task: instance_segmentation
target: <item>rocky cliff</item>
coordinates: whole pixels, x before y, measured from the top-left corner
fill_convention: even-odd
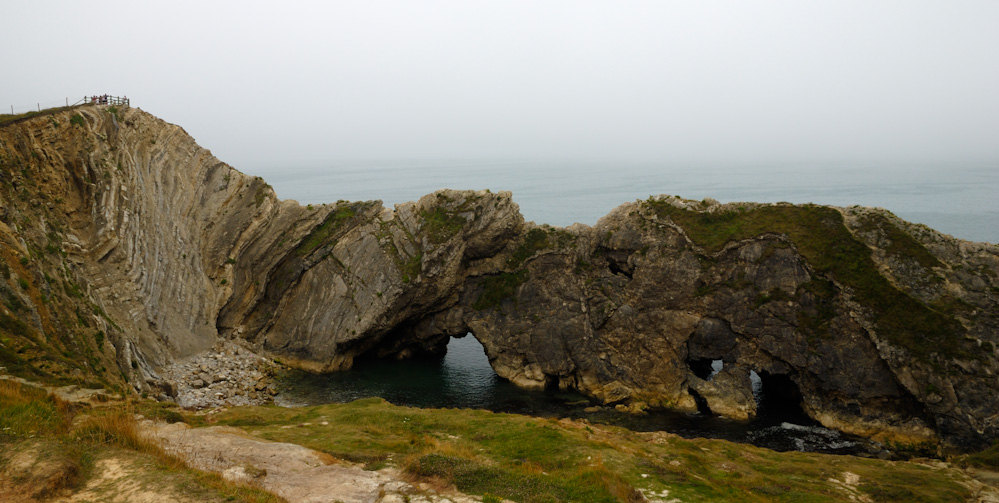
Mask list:
[[[939,440],[971,448],[996,435],[996,353],[999,250],[993,245],[959,241],[902,221],[884,210],[786,205],[724,205],[661,197],[621,206],[592,227],[577,226],[567,229],[530,227],[504,259],[498,272],[469,277],[458,305],[414,326],[416,335],[441,332],[457,335],[470,331],[484,344],[498,374],[522,385],[580,389],[607,402],[629,401],[694,411],[700,399],[712,412],[735,418],[748,418],[757,412],[750,375],[758,375],[766,394],[800,402],[805,412],[827,426],[883,440],[911,443]],[[722,369],[712,377],[709,364],[719,359]]]
[[[10,372],[74,379],[92,378],[113,386],[128,382],[138,391],[161,385],[159,370],[166,363],[211,347],[219,337],[240,338],[289,364],[316,371],[344,370],[361,354],[399,358],[444,352],[448,338],[470,333],[482,342],[497,373],[522,386],[575,388],[608,403],[693,409],[699,406],[729,417],[746,418],[757,413],[750,376],[758,376],[767,395],[783,397],[826,425],[880,439],[907,442],[937,441],[972,449],[996,437],[999,247],[956,240],[876,209],[696,202],[665,196],[623,205],[594,225],[557,228],[525,223],[509,193],[441,191],[390,209],[377,202],[339,202],[311,207],[280,200],[262,179],[246,176],[216,159],[179,128],[135,109],[81,107],[0,127],[0,237],[3,263],[0,356]],[[721,372],[711,373],[711,362],[721,360]]]

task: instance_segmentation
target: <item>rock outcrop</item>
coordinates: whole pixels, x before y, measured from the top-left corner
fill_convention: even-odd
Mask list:
[[[207,350],[221,337],[242,339],[287,364],[315,371],[345,370],[360,355],[400,358],[444,352],[448,338],[471,333],[482,343],[497,374],[522,386],[575,388],[606,403],[694,410],[699,399],[714,413],[744,419],[757,413],[750,376],[755,373],[768,397],[782,397],[827,426],[883,440],[913,443],[933,440],[971,449],[997,437],[999,306],[999,246],[957,240],[876,209],[779,204],[726,204],[661,196],[622,205],[593,226],[551,227],[525,223],[509,193],[443,190],[390,209],[375,201],[306,206],[279,200],[263,180],[243,174],[216,159],[180,129],[135,109],[83,107],[0,127],[3,282],[3,362],[22,371],[70,377],[83,373],[112,384],[127,379],[136,390],[156,392],[164,364]],[[722,363],[719,373],[704,372],[714,360]]]
[[[997,287],[999,249],[994,245],[962,242],[900,220],[884,210],[782,205],[719,205],[662,197],[621,206],[593,227],[531,228],[497,273],[469,277],[459,306],[417,326],[419,332],[473,333],[483,343],[498,374],[524,386],[578,388],[606,402],[637,401],[694,411],[699,396],[713,412],[744,419],[756,413],[749,373],[756,372],[766,394],[800,402],[805,412],[829,427],[874,438],[913,443],[940,439],[971,448],[996,435],[996,385]],[[723,370],[709,381],[698,370],[715,359],[723,362]]]

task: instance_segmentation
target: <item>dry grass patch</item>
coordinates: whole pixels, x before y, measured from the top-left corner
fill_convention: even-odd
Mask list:
[[[891,462],[851,457],[801,453],[783,453],[719,440],[685,439],[669,434],[643,434],[613,427],[470,410],[419,409],[395,406],[379,399],[367,399],[349,403],[300,408],[257,407],[235,408],[211,415],[210,422],[238,427],[266,439],[297,444],[346,459],[367,463],[369,467],[396,466],[418,481],[430,482],[439,487],[455,487],[466,494],[489,495],[523,503],[573,501],[628,503],[645,499],[668,501],[675,498],[685,502],[843,502],[863,500],[905,502],[942,502],[968,501],[971,496],[958,469],[933,470],[914,462]],[[856,475],[852,485],[844,483],[844,472]]]
[[[253,486],[227,481],[220,476],[189,469],[177,458],[167,454],[156,444],[139,435],[135,403],[121,402],[90,409],[80,409],[41,389],[9,380],[0,380],[0,501],[38,501],[57,496],[66,497],[86,486],[89,481],[103,477],[95,460],[122,460],[130,466],[128,479],[140,485],[157,481],[168,483],[162,489],[167,493],[193,496],[181,499],[191,501],[239,501],[255,503],[276,503],[284,500]]]

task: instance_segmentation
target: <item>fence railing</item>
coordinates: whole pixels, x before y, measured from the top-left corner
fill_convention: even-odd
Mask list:
[[[106,95],[86,97],[77,104],[107,105],[125,106],[129,106],[129,99],[126,97],[122,97]]]
[[[130,101],[127,97],[119,96],[102,95],[100,96],[85,96],[77,102],[70,103],[68,97],[63,100],[55,101],[37,102],[33,104],[23,105],[10,105],[9,114],[12,115],[23,114],[33,112],[40,112],[47,109],[80,105],[100,104],[120,106],[130,106]],[[6,115],[8,111],[7,109],[1,109],[0,115]]]

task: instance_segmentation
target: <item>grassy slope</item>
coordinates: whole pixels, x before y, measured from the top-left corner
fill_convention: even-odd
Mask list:
[[[81,171],[50,159],[46,153],[18,146],[29,133],[47,128],[58,130],[66,143],[65,158],[73,158],[78,147],[94,141],[78,123],[83,120],[79,113],[68,119],[57,114],[62,108],[40,112],[49,116],[24,127],[0,124],[0,198],[4,207],[3,223],[0,227],[0,365],[8,373],[31,380],[123,390],[128,376],[117,366],[115,350],[110,341],[121,334],[121,330],[88,293],[88,288],[75,263],[63,248],[70,232],[70,215],[80,209],[70,203],[71,196],[63,185],[51,181],[80,175]],[[113,158],[93,146],[88,149],[109,166]]]
[[[824,502],[851,501],[851,497],[868,496],[872,501],[925,502],[968,501],[969,491],[958,482],[963,476],[959,470],[934,468],[915,462],[892,462],[851,457],[800,453],[783,453],[717,440],[688,440],[665,434],[642,434],[611,427],[472,410],[440,410],[399,407],[375,398],[348,403],[301,408],[251,407],[230,409],[210,416],[210,422],[239,427],[265,439],[294,443],[367,465],[372,470],[388,465],[398,466],[413,475],[456,485],[458,489],[471,494],[490,494],[520,502],[555,502],[559,501],[614,502],[637,501],[636,490],[642,490],[649,499],[679,499],[685,502],[711,501],[768,502]],[[851,473],[859,476],[859,482],[849,487],[845,482]],[[205,416],[189,416],[189,422],[206,422]]]
[[[81,490],[91,481],[101,482],[97,464],[113,458],[128,474],[128,480],[165,496],[186,501],[276,503],[284,500],[253,487],[227,482],[219,476],[186,468],[180,461],[164,453],[159,447],[141,439],[138,434],[133,405],[126,403],[111,404],[107,407],[83,411],[41,390],[8,380],[0,380],[0,501],[11,499],[18,501],[43,500]],[[95,488],[97,498],[120,496],[121,480],[104,481]]]

